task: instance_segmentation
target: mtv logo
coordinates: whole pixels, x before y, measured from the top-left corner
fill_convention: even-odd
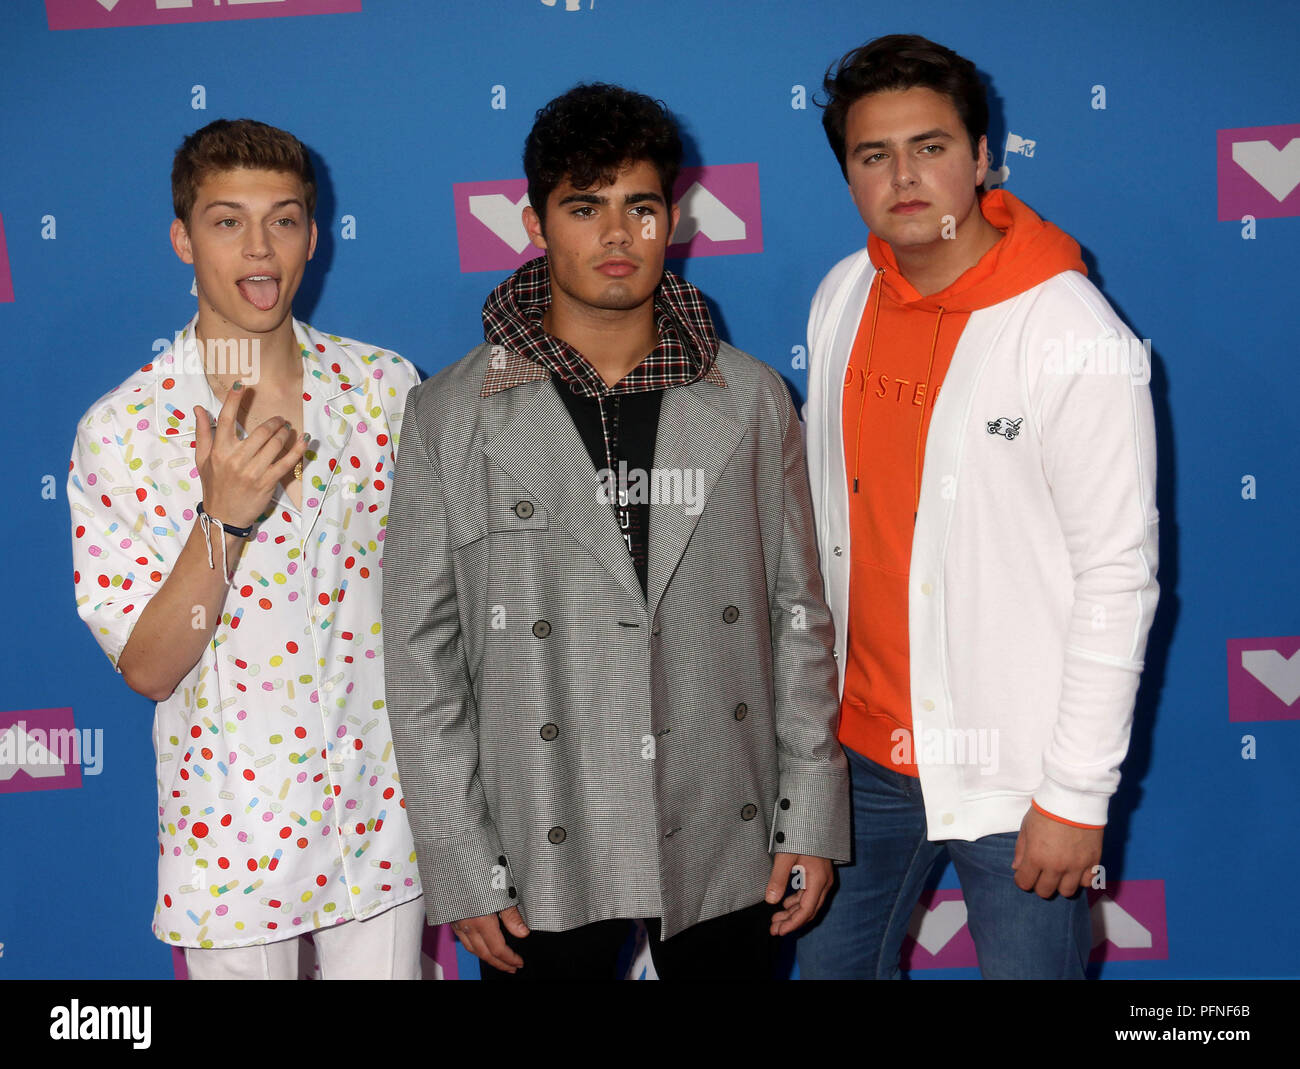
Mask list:
[[[1132,880],[1113,883],[1100,890],[1088,889],[1094,946],[1089,961],[1167,960],[1169,955],[1163,880]]]
[[[1036,149],[1036,141],[1024,138],[1016,134],[1008,132],[1005,151],[1006,154],[1021,154],[1027,157],[1033,157]]]
[[[1300,123],[1273,126],[1224,129],[1217,132],[1218,220],[1239,220],[1248,214],[1258,218],[1273,218],[1300,215]]]
[[[674,200],[680,210],[679,224],[668,250],[668,256],[678,258],[763,252],[758,164],[750,163],[683,168],[674,187]]]
[[[0,216],[0,303],[14,302],[14,293],[3,224],[3,216]]]
[[[83,786],[80,760],[69,760],[67,741],[76,731],[72,708],[0,712],[0,793],[76,788]]]
[[[924,893],[914,910],[902,946],[900,965],[905,970],[940,968],[971,968],[979,966],[975,946],[967,926],[967,909],[960,889],[947,889]]]
[[[1093,936],[1090,960],[1162,960],[1168,957],[1163,880],[1139,880],[1112,884],[1104,890],[1087,889]],[[959,888],[924,894],[914,910],[903,945],[900,963],[905,970],[936,968],[977,968],[978,957],[967,924],[967,909]]]
[[[219,0],[46,0],[47,18],[50,30],[96,29],[129,26],[219,21],[254,18],[362,12],[361,0],[225,0],[224,4]]]
[[[459,978],[459,969],[456,948],[456,941],[449,924],[432,927],[425,924],[422,941],[422,975],[424,980],[454,980]]]
[[[454,183],[453,193],[461,272],[513,270],[543,253],[531,244],[522,222],[522,209],[528,205],[526,178],[506,180]]]
[[[674,187],[674,201],[680,209],[680,221],[667,255],[677,258],[763,251],[757,163],[683,168]],[[529,240],[522,222],[522,209],[528,205],[526,179],[453,183],[453,195],[461,273],[480,271],[511,271],[542,253]]]
[[[1228,702],[1230,722],[1293,719],[1300,719],[1300,636],[1248,639],[1231,639],[1227,641],[1228,665]]]

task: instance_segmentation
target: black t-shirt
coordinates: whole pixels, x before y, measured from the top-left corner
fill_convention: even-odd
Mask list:
[[[644,594],[647,590],[648,544],[651,504],[646,493],[634,494],[636,501],[631,501],[626,491],[627,474],[639,468],[643,473],[641,486],[650,487],[663,389],[607,394],[598,399],[577,394],[560,378],[553,376],[553,381],[598,472],[608,469],[613,472],[607,485],[618,495],[612,503]],[[610,457],[606,455],[605,434],[601,418],[602,404],[608,429]]]

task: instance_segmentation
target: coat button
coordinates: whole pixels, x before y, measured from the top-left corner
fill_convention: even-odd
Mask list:
[[[498,857],[498,864],[504,867],[507,863],[507,858],[503,855]]]
[[[838,546],[833,549],[834,555],[838,557],[842,555],[842,548]]]
[[[736,622],[739,616],[739,611],[734,605],[726,607],[723,613],[723,618],[726,623],[730,624]]]
[[[546,723],[541,728],[539,733],[542,739],[546,741],[553,741],[558,735],[558,727],[553,723]]]
[[[510,886],[507,892],[509,897],[513,899],[517,897],[516,889],[514,886]]]
[[[753,819],[757,812],[757,807],[752,804],[746,804],[741,811],[741,816],[742,820],[747,821]]]
[[[775,841],[779,844],[783,844],[785,840],[785,836],[783,832],[777,832],[774,837]]]
[[[655,624],[652,630],[652,635],[656,637],[660,636],[660,626],[657,624]]]
[[[734,711],[734,718],[738,721],[742,721],[746,718],[748,710],[747,703],[741,702],[736,707]]]
[[[523,500],[518,502],[514,508],[515,514],[521,519],[527,520],[533,516],[534,512],[534,506],[529,500]]]
[[[550,843],[558,845],[564,842],[567,838],[567,834],[564,828],[560,826],[555,826],[550,829],[548,833],[548,839]]]
[[[551,626],[548,621],[543,619],[536,621],[532,627],[532,631],[535,637],[543,639],[547,637],[551,631]]]
[[[791,805],[789,798],[782,798],[779,803],[782,810],[789,810]]]

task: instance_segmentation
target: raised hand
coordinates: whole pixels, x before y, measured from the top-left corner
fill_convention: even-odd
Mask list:
[[[288,422],[278,415],[266,420],[241,441],[235,432],[235,416],[243,398],[251,396],[251,392],[236,381],[212,427],[210,414],[201,406],[195,405],[196,431],[196,464],[202,484],[204,511],[225,523],[240,527],[251,526],[265,510],[278,484],[304,456],[309,440],[306,434],[296,434]]]

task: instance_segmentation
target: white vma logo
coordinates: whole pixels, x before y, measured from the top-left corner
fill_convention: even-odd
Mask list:
[[[1275,649],[1260,650],[1244,650],[1241,654],[1242,667],[1285,704],[1289,706],[1295,703],[1300,696],[1300,649],[1287,658]]]
[[[917,943],[931,955],[935,955],[946,946],[967,923],[967,908],[963,900],[949,900],[936,904],[932,910],[919,903],[915,909],[909,923],[909,933]]]
[[[63,776],[65,772],[64,763],[40,741],[34,739],[17,723],[0,733],[0,782],[9,781],[19,770],[37,779]]]
[[[1103,895],[1091,906],[1090,915],[1093,935],[1091,944],[1095,947],[1108,940],[1117,948],[1150,948],[1153,944],[1152,932],[1112,899]]]
[[[527,193],[517,202],[512,202],[505,194],[495,193],[483,195],[472,195],[468,197],[469,212],[516,253],[520,253],[530,242],[522,221],[522,209],[529,204]]]
[[[681,215],[678,227],[672,238],[672,244],[688,243],[698,232],[713,241],[734,241],[746,239],[747,231],[745,222],[715,195],[696,180],[679,199]]]
[[[1284,149],[1279,150],[1266,140],[1234,142],[1232,146],[1232,159],[1280,203],[1300,184],[1300,138],[1293,138]]]

